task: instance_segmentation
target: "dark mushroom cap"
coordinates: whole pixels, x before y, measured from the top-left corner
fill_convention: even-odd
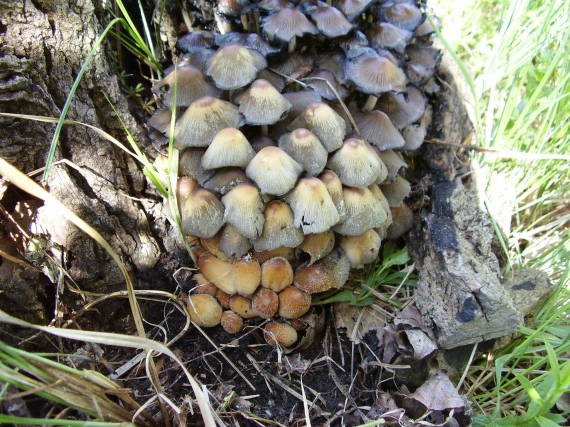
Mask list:
[[[311,74],[307,78],[308,86],[317,91],[322,98],[329,100],[345,99],[349,93],[346,88],[339,84],[333,73],[325,69]]]
[[[375,107],[385,112],[390,118],[393,124],[400,129],[417,121],[422,117],[425,111],[427,103],[426,98],[421,91],[413,86],[408,86],[404,92],[400,93],[388,93],[381,95]]]
[[[248,84],[255,79],[258,72],[268,66],[264,56],[257,51],[238,44],[229,44],[219,48],[214,55],[209,58],[206,72],[214,81],[219,88],[232,90],[240,88]]]
[[[338,6],[341,11],[346,15],[348,19],[352,21],[365,11],[373,2],[375,0],[338,0]]]
[[[288,42],[295,37],[300,37],[306,34],[316,34],[318,31],[316,27],[312,24],[302,12],[295,8],[283,8],[277,12],[264,18],[262,25],[264,32],[272,39],[277,39],[286,42]]]
[[[185,53],[190,53],[198,49],[207,48],[213,47],[214,41],[214,34],[209,31],[203,31],[195,30],[191,32],[186,34],[179,38],[176,44],[176,47]]]
[[[215,171],[215,173],[201,182],[203,187],[209,190],[223,195],[230,191],[231,189],[240,184],[249,182],[242,168],[230,167],[232,168],[223,168]]]
[[[260,35],[253,33],[246,33],[231,32],[223,34],[216,34],[215,39],[216,46],[224,46],[230,44],[239,44],[251,49],[253,49],[265,56],[279,52],[279,49],[268,44]]]

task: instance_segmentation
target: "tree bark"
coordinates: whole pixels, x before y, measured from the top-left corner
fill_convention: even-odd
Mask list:
[[[175,249],[175,245],[169,245],[168,228],[164,221],[148,221],[153,212],[160,213],[162,202],[147,186],[143,174],[132,158],[92,131],[82,126],[64,126],[56,158],[64,157],[74,163],[78,168],[61,165],[54,166],[47,183],[52,194],[101,233],[118,253],[131,271],[144,280],[165,279],[157,265],[161,254]],[[0,111],[5,112],[58,117],[81,66],[109,18],[96,0],[0,0]],[[61,246],[66,271],[83,292],[105,293],[124,288],[124,281],[116,265],[95,242],[65,220],[49,205],[43,205],[34,224],[48,235],[51,241]],[[143,131],[129,110],[127,100],[120,90],[117,79],[104,52],[99,52],[81,81],[67,118],[91,124],[104,130],[120,140],[126,135],[105,96],[114,104],[121,118],[137,141],[144,144],[146,138]],[[33,121],[0,117],[0,155],[26,173],[43,167],[55,126]],[[31,320],[47,320],[49,304],[38,299],[32,305],[14,288],[4,287],[1,308]],[[21,286],[51,287],[55,285],[35,281]],[[37,289],[30,294],[53,293],[53,289]],[[129,195],[142,195],[136,199]]]

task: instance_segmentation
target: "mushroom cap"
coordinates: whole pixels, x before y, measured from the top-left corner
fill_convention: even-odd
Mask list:
[[[355,120],[363,138],[373,144],[381,151],[389,150],[403,147],[406,142],[396,127],[392,123],[389,117],[383,112],[379,110],[359,113],[355,115]]]
[[[211,238],[207,239],[200,239],[200,243],[203,248],[218,258],[225,261],[229,260],[230,257],[228,256],[221,250],[220,245],[222,230],[220,230],[216,235]]]
[[[198,266],[203,275],[211,282],[224,292],[230,295],[237,293],[246,296],[251,296],[255,291],[259,285],[261,278],[261,268],[259,262],[250,257],[244,257],[233,261],[229,260],[223,261],[210,253],[206,252],[199,256],[198,261]]]
[[[202,166],[206,169],[213,169],[232,166],[245,168],[254,157],[255,152],[242,132],[234,128],[224,128],[216,134],[208,147],[201,160]]]
[[[388,214],[385,208],[382,204],[373,194],[368,188],[343,187],[343,194],[347,210],[347,216],[344,222],[334,227],[334,231],[340,234],[348,236],[358,236],[370,229],[382,226],[388,220]]]
[[[424,16],[419,8],[413,4],[408,2],[391,1],[385,3],[382,9],[383,18],[394,25],[413,32],[420,23],[424,20]]]
[[[410,230],[413,225],[414,221],[414,216],[413,212],[406,204],[402,203],[401,205],[390,208],[392,216],[392,223],[388,229],[387,234],[388,239],[394,240],[402,236]]]
[[[279,147],[292,157],[296,161],[303,166],[308,175],[313,176],[319,174],[324,168],[327,162],[328,154],[326,150],[322,145],[317,137],[313,133],[306,129],[302,128],[297,128],[293,132],[282,135],[279,139]]]
[[[270,138],[262,135],[257,137],[251,142],[252,149],[253,148],[256,153],[260,151],[262,149],[266,147],[273,146],[277,146],[277,144]]]
[[[300,37],[306,34],[317,34],[318,32],[317,28],[312,24],[302,12],[295,8],[286,7],[275,13],[268,16],[263,19],[262,26],[265,33],[272,39],[277,39],[286,42],[288,42],[295,37]]]
[[[432,117],[432,108],[428,103],[426,110],[419,123],[414,123],[407,126],[402,129],[402,134],[406,142],[405,146],[403,148],[406,150],[417,150],[424,142],[428,127],[430,126]]]
[[[298,337],[297,331],[290,325],[286,323],[273,321],[265,325],[264,330],[264,337],[267,343],[273,346],[282,345],[286,347],[290,347],[297,341]]]
[[[390,118],[393,124],[400,129],[415,122],[421,118],[425,111],[427,103],[426,98],[421,91],[413,86],[408,86],[404,92],[398,93],[388,93],[381,95],[375,107],[385,112]]]
[[[188,147],[207,147],[218,132],[225,128],[238,128],[241,120],[237,107],[230,103],[222,100],[207,96],[194,101],[186,110],[177,122],[175,130],[175,144],[176,148],[181,149]]]
[[[369,230],[359,236],[343,236],[340,240],[340,246],[344,251],[350,262],[351,268],[363,268],[365,264],[369,264],[375,261],[378,257],[379,250],[381,245],[381,237],[373,230]]]
[[[281,247],[297,247],[303,240],[303,234],[300,228],[294,224],[294,216],[290,207],[284,202],[279,200],[275,200],[268,203],[265,207],[265,219],[262,232],[258,239],[254,240],[253,244],[256,251],[263,251],[272,250]]]
[[[343,14],[337,8],[324,4],[314,8],[311,13],[311,17],[316,24],[319,31],[326,36],[332,38],[346,35],[353,27]]]
[[[340,288],[345,284],[348,279],[350,270],[350,262],[346,255],[341,250],[334,250],[326,257],[312,265],[301,268],[295,273],[294,283],[296,287],[306,292],[311,294],[323,292],[333,288]]]
[[[339,214],[339,222],[343,222],[346,216],[346,208],[343,196],[342,183],[340,179],[337,174],[333,171],[329,169],[325,169],[321,175],[319,175],[319,179],[324,183],[328,191]]]
[[[385,196],[388,201],[390,207],[394,207],[400,205],[409,194],[411,190],[410,184],[407,180],[399,175],[395,177],[394,182],[382,184],[381,187],[382,192]]]
[[[169,131],[170,127],[172,112],[169,107],[161,108],[156,110],[148,120],[147,122],[149,126],[155,129],[161,133],[166,135]]]
[[[231,334],[236,334],[242,330],[243,326],[243,319],[237,314],[230,310],[225,310],[222,314],[220,323],[223,329],[227,332]]]
[[[306,265],[309,266],[328,255],[333,250],[335,242],[334,234],[330,229],[321,233],[310,234],[306,235],[301,245],[296,248],[300,259],[303,260],[303,254],[307,254],[309,258]]]
[[[341,11],[346,15],[348,19],[352,21],[365,11],[367,8],[374,0],[338,0],[338,6]]]
[[[230,32],[228,33],[215,35],[215,44],[221,47],[230,44],[238,44],[257,51],[263,55],[266,56],[280,51],[280,49],[272,46],[268,43],[259,35],[255,33],[248,33]]]
[[[392,150],[386,150],[378,153],[383,162],[388,170],[388,174],[386,182],[392,182],[396,177],[399,171],[404,168],[408,167],[407,163],[403,159],[401,154]]]
[[[267,319],[274,317],[278,310],[279,304],[279,298],[276,292],[270,289],[264,288],[260,288],[254,295],[252,299],[251,305],[253,310],[258,316],[262,318]]]
[[[185,234],[201,238],[212,238],[219,230],[224,222],[224,207],[217,197],[209,191],[201,188],[197,188],[183,200],[179,201],[182,229]]]
[[[294,274],[291,265],[288,260],[282,257],[274,257],[264,262],[261,266],[261,286],[272,290],[276,292],[280,292],[285,288],[293,283],[293,278]]]
[[[262,79],[258,79],[252,83],[250,87],[239,97],[239,111],[244,115],[246,123],[256,125],[267,125],[272,124],[280,120],[288,113],[291,108],[291,103],[273,87],[273,85],[266,80]]]
[[[167,87],[167,91],[164,95],[164,104],[168,107],[172,107],[175,94],[177,107],[187,106],[199,98],[206,96],[212,96],[214,97],[219,95],[219,91],[206,80],[202,72],[197,68],[188,64],[176,66],[159,82],[153,87],[153,91],[157,92],[162,88]]]
[[[218,170],[207,178],[201,181],[204,188],[217,193],[224,195],[236,186],[240,184],[249,182],[243,170],[239,168],[233,167],[231,168],[223,168]]]
[[[307,78],[308,86],[317,91],[322,98],[329,100],[337,100],[338,98],[343,99],[347,97],[350,93],[343,86],[339,84],[333,73],[327,70],[321,70],[311,74]]]
[[[414,33],[401,28],[387,22],[373,24],[368,33],[371,46],[377,48],[386,48],[395,50],[396,52],[403,53],[411,39]]]
[[[302,228],[304,234],[319,233],[325,231],[338,222],[340,218],[331,197],[322,181],[316,178],[302,178],[297,184],[294,189],[287,197],[287,199],[294,213],[294,224]]]
[[[264,56],[257,51],[238,44],[229,44],[219,48],[208,60],[206,72],[214,81],[217,87],[222,89],[229,90],[238,89],[245,86],[255,79],[258,72],[268,66]]]
[[[257,188],[250,184],[244,183],[236,186],[222,197],[222,202],[225,207],[224,220],[233,225],[240,234],[250,239],[257,239],[260,235],[262,231],[264,222],[264,214],[263,216],[264,205]]]
[[[221,231],[219,246],[220,249],[226,256],[231,257],[239,258],[246,254],[252,247],[251,241],[239,233],[235,227],[230,224],[226,224]]]
[[[341,38],[339,42],[340,47],[346,52],[356,48],[369,46],[369,40],[363,32],[356,30]]]
[[[345,56],[340,52],[334,52],[330,53],[319,54],[317,62],[318,66],[320,70],[328,71],[333,74],[337,82],[342,83],[346,81],[344,74],[344,69],[343,64],[345,60]],[[321,100],[316,100],[312,102],[317,102]]]
[[[310,89],[306,89],[304,90],[284,93],[283,96],[291,103],[292,107],[290,111],[290,115],[297,116],[303,112],[309,105],[315,102],[320,102],[322,98],[317,91]]]
[[[261,0],[258,5],[260,7],[265,10],[270,11],[278,11],[282,9],[287,7],[291,7],[291,5],[288,0]]]
[[[294,253],[294,249],[292,248],[282,246],[271,250],[261,251],[257,251],[253,252],[252,257],[258,261],[258,262],[262,263],[274,257],[282,257],[292,262],[295,258]]]
[[[234,261],[233,266],[234,283],[236,291],[239,295],[250,297],[256,290],[259,286],[261,279],[261,267],[258,261],[250,257],[247,256]]]
[[[313,132],[325,147],[329,153],[342,146],[346,130],[346,126],[345,122],[339,114],[326,104],[321,102],[316,102],[308,105],[301,116],[292,125],[296,127],[304,127]]]
[[[178,171],[180,176],[191,177],[201,183],[208,180],[214,175],[214,171],[207,170],[202,167],[201,160],[205,150],[201,148],[185,148],[180,155]]]
[[[192,276],[192,279],[196,282],[196,286],[192,290],[192,294],[207,294],[212,296],[216,296],[215,295],[218,289],[214,284],[210,282],[200,273],[197,273]]]
[[[440,50],[430,46],[416,45],[411,45],[406,48],[405,52],[407,57],[406,64],[406,72],[411,82],[416,85],[422,85],[428,81],[434,74],[441,61],[442,55]]]
[[[191,65],[197,68],[204,73],[205,73],[207,61],[215,52],[213,49],[205,48],[196,48],[190,52],[185,54],[181,60],[181,64],[186,64]],[[165,73],[169,71],[168,68]]]
[[[303,169],[299,164],[284,151],[276,147],[266,147],[258,152],[246,168],[246,175],[255,182],[263,194],[268,194],[280,196],[292,189],[299,175]]]
[[[311,295],[294,286],[290,286],[279,292],[279,315],[284,318],[289,319],[295,319],[300,317],[307,313],[311,305]]]
[[[213,47],[214,41],[214,34],[209,31],[205,31],[195,30],[185,34],[179,38],[175,46],[180,50],[185,53],[189,53],[195,51],[196,49],[209,48]]]
[[[251,303],[251,299],[244,297],[240,295],[234,295],[230,297],[230,309],[244,319],[248,319],[257,317],[257,314],[253,310]]]
[[[220,322],[222,314],[222,308],[213,296],[206,294],[194,294],[189,296],[188,309],[188,313],[192,321],[193,321],[200,326],[205,327],[212,327],[217,326]]]
[[[230,299],[231,295],[228,294],[220,289],[218,289],[215,296],[218,301],[222,307],[222,308],[227,309],[229,309],[230,305]]]
[[[327,167],[337,173],[343,184],[352,187],[366,187],[376,182],[385,180],[387,173],[386,168],[372,147],[364,140],[360,138],[353,137],[346,140],[342,147],[337,151],[333,155],[329,160]]]
[[[364,54],[348,60],[345,66],[345,75],[359,90],[367,94],[378,95],[385,92],[397,91],[405,89],[406,80],[406,76],[400,68],[387,58],[383,56]]]

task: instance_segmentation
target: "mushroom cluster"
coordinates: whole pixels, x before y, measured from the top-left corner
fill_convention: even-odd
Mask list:
[[[402,175],[407,166],[403,155],[421,146],[432,117],[426,95],[438,87],[433,78],[441,56],[430,44],[431,27],[415,0],[373,0],[303,1],[265,0],[260,1],[220,1],[214,13],[220,33],[196,29],[180,39],[177,46],[185,55],[154,88],[164,104],[148,121],[155,139],[168,137],[171,109],[175,100],[178,112],[173,136],[176,149],[181,150],[177,194],[183,229],[192,242],[200,273],[195,275],[197,285],[189,299],[189,311],[195,323],[207,327],[220,324],[227,332],[237,333],[248,318],[279,319],[264,326],[268,343],[290,346],[297,340],[297,330],[287,322],[309,312],[312,295],[345,285],[351,269],[358,269],[376,260],[383,240],[398,238],[410,228],[414,216],[405,202],[411,185]]]

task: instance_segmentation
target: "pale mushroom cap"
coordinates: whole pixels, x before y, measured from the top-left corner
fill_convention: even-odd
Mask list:
[[[303,169],[303,167],[282,150],[276,147],[265,147],[257,153],[246,169],[246,175],[255,182],[260,189],[262,193],[280,196],[292,189],[299,175]]]
[[[370,229],[382,226],[388,220],[388,214],[382,204],[373,194],[368,188],[343,187],[343,193],[347,209],[347,216],[344,222],[334,227],[334,230],[340,234],[350,236],[358,236]]]
[[[300,114],[311,104],[316,102],[320,102],[322,98],[317,91],[310,89],[306,89],[304,90],[284,93],[283,96],[291,103],[292,107],[289,115],[295,116]]]
[[[297,249],[300,259],[303,260],[303,253],[308,255],[309,257],[307,264],[309,266],[328,255],[333,250],[335,242],[334,234],[330,229],[321,233],[311,234],[306,235],[301,245]]]
[[[264,328],[264,337],[267,343],[273,346],[276,346],[280,344],[286,347],[290,347],[297,341],[298,337],[297,331],[290,325],[285,323],[279,322],[271,322],[266,324]]]
[[[293,211],[295,224],[303,229],[303,234],[320,233],[327,230],[339,221],[340,217],[330,195],[327,190],[326,186],[318,178],[304,178],[299,181],[295,188],[287,197],[289,203]]]
[[[387,238],[393,240],[398,238],[402,236],[410,230],[413,225],[414,221],[414,216],[413,212],[406,204],[402,203],[401,205],[390,208],[392,215],[392,223],[388,229]]]
[[[376,153],[368,143],[362,139],[358,138],[349,138],[338,151],[335,152],[328,162],[327,167],[337,173],[343,184],[353,187],[366,187],[376,182],[385,180],[387,173],[386,168]]]
[[[296,272],[294,280],[295,286],[304,291],[311,294],[323,292],[333,288],[340,288],[345,284],[348,279],[350,270],[350,263],[346,255],[342,251],[338,250],[333,251],[326,257],[312,265],[300,268]]]
[[[401,154],[392,150],[380,151],[379,155],[386,167],[388,171],[387,182],[393,181],[400,170],[408,167],[407,163],[403,159]]]
[[[414,123],[403,128],[402,130],[402,134],[406,142],[405,146],[403,148],[406,150],[417,150],[424,142],[428,127],[430,126],[432,118],[432,107],[428,104],[426,108],[425,112],[421,119],[419,124]]]
[[[230,297],[230,309],[244,319],[248,319],[253,318],[258,316],[253,310],[251,304],[251,299],[244,297],[240,295],[234,295]]]
[[[389,117],[383,112],[378,110],[367,112],[362,112],[354,117],[363,138],[373,144],[381,151],[394,149],[403,147],[406,142],[398,130],[392,123]]]
[[[398,175],[393,182],[389,183],[382,184],[381,187],[382,192],[385,196],[388,201],[390,207],[394,207],[400,205],[409,194],[411,190],[411,185],[407,180],[402,177]]]
[[[189,296],[188,308],[188,312],[192,321],[203,327],[212,327],[217,326],[220,322],[222,314],[222,308],[213,296],[206,294],[194,294]]]
[[[326,164],[328,153],[319,140],[313,133],[306,129],[302,128],[298,128],[292,132],[282,135],[279,139],[279,147],[292,157],[296,161],[303,166],[308,175],[313,176],[319,174],[324,168]]]
[[[337,149],[342,145],[346,131],[346,125],[342,117],[326,104],[321,102],[317,102],[309,105],[305,110],[302,117],[305,123],[305,127],[315,134],[328,151],[331,152]]]
[[[239,184],[222,197],[222,202],[225,207],[224,220],[233,225],[240,234],[250,239],[257,239],[261,234],[265,219],[263,214],[264,206],[257,188],[250,184]]]
[[[220,322],[223,329],[227,332],[231,334],[236,334],[242,330],[243,326],[243,319],[231,310],[227,310],[222,313],[221,322]]]
[[[369,32],[369,36],[370,42],[373,47],[392,49],[400,53],[403,53],[406,47],[413,36],[412,32],[406,30],[386,22],[382,22],[372,26]]]
[[[245,168],[254,157],[255,152],[242,132],[234,128],[225,128],[218,132],[214,137],[211,143],[208,147],[201,160],[202,166],[206,169],[213,169],[225,167],[240,167]]]
[[[187,106],[199,98],[206,96],[215,96],[219,95],[219,91],[207,81],[201,71],[194,66],[186,64],[187,65],[175,66],[171,72],[153,88],[156,91],[164,87],[168,87],[164,97],[164,104],[169,107],[173,107],[174,97],[176,94],[176,103],[177,107],[182,107]]]
[[[282,257],[274,257],[264,262],[261,266],[261,286],[272,290],[276,292],[280,292],[285,288],[293,283],[293,270],[288,260]]]
[[[203,97],[193,102],[186,110],[182,116],[177,122],[175,132],[175,146],[179,149],[187,147],[207,147],[218,132],[225,128],[237,128],[240,124],[240,116],[237,107],[228,102],[211,97]]]
[[[278,12],[268,16],[263,19],[262,27],[265,32],[271,38],[276,38],[287,43],[294,37],[300,37],[307,33],[311,34],[315,34],[318,32],[316,27],[308,20],[304,14],[295,8],[283,8]]]
[[[301,229],[294,224],[294,216],[290,207],[284,202],[279,200],[275,200],[268,203],[265,207],[265,219],[262,232],[259,238],[253,242],[256,251],[265,251],[275,249],[279,247],[297,247],[303,240],[303,234]]]
[[[207,190],[201,188],[194,191],[184,200],[181,203],[180,215],[181,215],[182,228],[185,234],[202,238],[209,238],[214,236],[219,230],[223,224],[224,220],[224,207],[217,197],[212,193]]]
[[[235,227],[230,224],[226,224],[221,232],[219,247],[226,256],[231,257],[239,258],[246,254],[252,247],[252,245],[249,239],[239,233]]]
[[[342,183],[340,179],[336,173],[329,169],[325,169],[321,175],[319,175],[319,179],[324,183],[337,209],[340,218],[339,222],[343,222],[346,216],[346,209],[344,200],[343,196]]]
[[[278,310],[279,302],[279,298],[276,292],[270,289],[264,288],[259,288],[252,298],[252,308],[255,313],[261,318],[268,319],[274,317]]]
[[[395,64],[385,57],[363,55],[347,62],[346,71],[347,78],[353,82],[359,90],[365,93],[376,95],[386,92],[402,90],[405,88],[406,80],[405,74]]]
[[[275,123],[288,113],[292,106],[290,102],[282,95],[266,80],[259,79],[252,83],[252,84],[244,94],[239,97],[239,110],[245,117],[246,123],[254,125],[267,125]]]
[[[406,66],[406,71],[411,82],[417,85],[422,85],[433,76],[441,60],[442,54],[440,50],[429,46],[415,45],[411,45],[407,47],[405,52],[407,57]]]
[[[337,8],[329,6],[322,6],[316,8],[311,14],[312,19],[314,20],[320,32],[329,38],[338,37],[347,34],[352,28],[352,26],[342,13]]]
[[[293,319],[300,317],[309,311],[311,304],[311,295],[294,286],[290,286],[279,292],[279,315],[284,318]]]
[[[258,72],[268,66],[264,56],[258,52],[238,44],[228,44],[218,49],[215,54],[209,58],[207,65],[206,73],[212,77],[218,88],[229,90],[238,89],[248,84],[255,79]]]
[[[349,260],[352,268],[363,268],[365,264],[369,264],[375,261],[378,257],[379,250],[381,245],[381,237],[373,230],[369,230],[360,236],[343,236],[340,240],[340,247],[343,249]]]

